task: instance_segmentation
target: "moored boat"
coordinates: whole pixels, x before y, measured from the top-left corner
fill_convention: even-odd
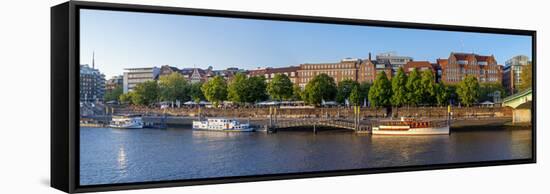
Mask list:
[[[426,120],[407,118],[403,117],[399,120],[384,120],[379,122],[378,126],[372,127],[372,134],[377,135],[448,135],[450,132],[450,128],[448,120]]]
[[[250,132],[255,130],[248,124],[249,123],[243,124],[238,121],[230,119],[222,118],[208,118],[208,119],[196,121],[193,121],[193,125],[192,125],[194,130],[210,130],[215,131],[236,132]]]
[[[141,115],[116,115],[118,116],[113,116],[112,119],[111,124],[110,122],[109,127],[115,128],[132,129],[140,129],[144,127],[144,123],[142,119]]]

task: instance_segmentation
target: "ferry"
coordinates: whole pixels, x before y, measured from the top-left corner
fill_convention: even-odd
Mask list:
[[[450,134],[450,128],[448,120],[419,120],[411,118],[402,117],[400,120],[386,120],[380,121],[378,126],[372,128],[372,134],[375,135],[446,135]]]
[[[140,129],[144,127],[144,123],[142,119],[141,115],[119,115],[117,116],[113,116],[110,125],[108,126],[114,128],[131,129]]]
[[[255,130],[247,123],[248,124],[242,124],[238,121],[230,119],[222,118],[209,118],[205,120],[195,121],[193,121],[192,126],[194,130],[210,130],[214,131],[235,132],[251,132]]]

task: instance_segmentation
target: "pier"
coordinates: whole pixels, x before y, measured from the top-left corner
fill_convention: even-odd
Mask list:
[[[371,133],[371,127],[369,124],[361,123],[355,123],[351,120],[341,119],[298,119],[300,120],[295,120],[279,121],[270,125],[265,125],[264,128],[269,132],[276,132],[278,129],[289,128],[312,127],[313,132],[317,134],[317,127],[328,127],[353,130],[358,133]]]
[[[360,111],[360,107],[354,105],[354,113],[352,119],[346,119],[334,117],[329,117],[328,115],[324,118],[293,119],[289,120],[280,121],[278,112],[279,108],[275,107],[269,107],[268,125],[264,125],[264,129],[268,132],[275,132],[279,129],[286,128],[291,128],[312,127],[313,133],[317,133],[317,127],[327,127],[345,129],[353,130],[357,133],[370,133],[372,128],[370,124],[361,121]]]

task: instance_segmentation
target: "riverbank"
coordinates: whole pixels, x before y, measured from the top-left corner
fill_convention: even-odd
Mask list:
[[[529,129],[532,127],[524,124],[518,125],[512,125],[512,119],[508,117],[495,117],[493,118],[467,118],[455,119],[451,121],[451,131],[464,131],[479,130],[524,129]],[[147,123],[162,123],[171,128],[188,127],[192,126],[192,121],[198,120],[198,117],[167,116],[166,116],[143,116],[143,121]],[[255,117],[249,118],[227,117],[229,118],[237,120],[242,123],[249,123],[253,126],[260,128],[269,124],[269,118],[261,118]],[[81,127],[100,127],[105,126],[110,120],[110,116],[97,116],[86,118],[89,120],[95,120],[95,123],[91,123],[81,124]],[[289,122],[302,120],[304,119],[290,118],[278,118],[277,121],[282,122]],[[362,124],[368,124],[377,120],[379,118],[369,118],[369,119],[360,120]],[[334,129],[318,126],[319,131],[339,131],[339,129]],[[304,130],[311,130],[310,127],[300,127]],[[293,130],[301,130],[298,128],[293,128]],[[318,119],[316,118],[307,118],[310,119]],[[273,122],[277,122],[274,119]]]
[[[471,119],[457,120],[453,120],[451,124],[451,131],[466,131],[495,130],[517,130],[532,129],[530,124],[522,123],[524,124],[512,124],[512,118],[494,118],[492,119]]]
[[[182,117],[195,117],[199,115],[206,117],[246,118],[260,118],[264,119],[275,115],[279,118],[353,118],[356,113],[352,107],[328,107],[306,108],[277,108],[275,111],[273,108],[265,107],[216,108],[197,108],[193,107],[171,108],[163,109],[157,108],[130,106],[122,106],[118,107],[112,107],[112,113],[119,114],[164,115]],[[376,108],[362,107],[359,112],[359,117],[363,119],[376,118],[383,118],[391,115],[397,118],[402,117],[422,117],[444,119],[448,116],[449,107],[407,107],[387,109],[385,108]],[[509,107],[451,107],[452,116],[456,119],[489,118],[512,117],[512,109]]]

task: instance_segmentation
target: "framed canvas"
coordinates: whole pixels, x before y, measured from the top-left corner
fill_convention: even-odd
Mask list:
[[[51,186],[68,193],[287,179],[532,163],[536,161],[536,31],[507,29],[278,14],[74,1],[51,7]]]

